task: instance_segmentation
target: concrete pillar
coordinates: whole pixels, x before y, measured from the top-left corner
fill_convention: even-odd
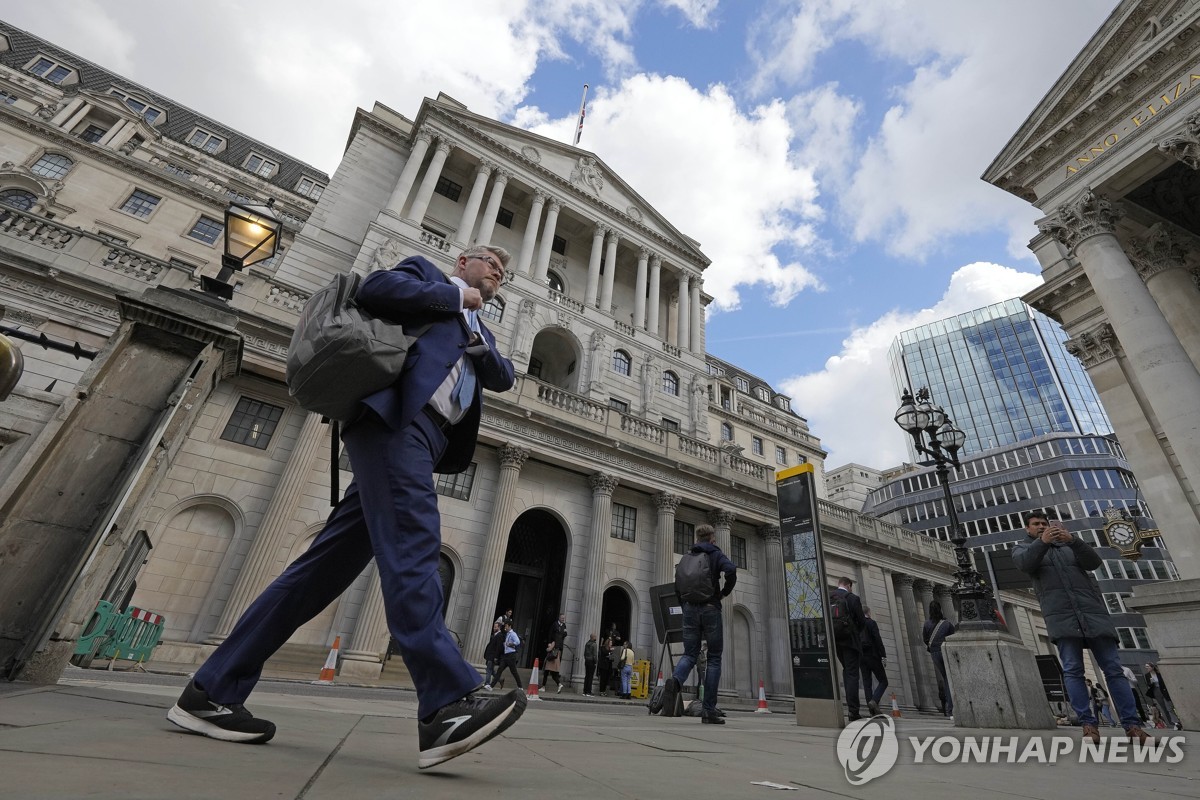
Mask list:
[[[386,206],[387,211],[397,217],[401,217],[416,177],[433,137],[432,131],[426,127],[421,127],[414,135],[409,155]]]
[[[507,183],[511,179],[511,174],[505,170],[497,168],[493,171],[492,186],[476,240],[480,244],[490,244]]]
[[[531,270],[535,242],[544,204],[547,196],[541,189],[535,189],[531,208],[524,233],[516,268],[512,271],[526,274],[530,274]]]
[[[643,246],[639,251],[635,284],[633,325],[635,329],[644,329],[645,325],[646,301],[648,274],[648,267],[649,251]]]
[[[474,228],[488,178],[494,166],[491,162],[484,160],[476,169],[474,181],[456,232],[454,236],[456,242],[469,246],[471,243],[471,234]]]
[[[585,305],[594,308],[598,300],[600,281],[600,268],[603,255],[604,239],[610,228],[598,222],[594,229],[592,245],[589,260],[585,300]]]
[[[389,631],[378,569],[373,566],[371,575],[349,647],[342,654],[343,661],[339,674],[345,678],[356,678],[377,679],[381,673],[389,638]]]
[[[435,152],[426,171],[410,209],[404,218],[418,225],[422,223],[432,197],[436,185],[449,154],[456,143],[451,139],[439,136],[435,148]]]
[[[1200,368],[1200,315],[1195,311],[1200,304],[1200,281],[1191,269],[1189,250],[1176,234],[1169,230],[1164,223],[1157,223],[1143,236],[1131,241],[1129,251],[1130,261],[1138,271],[1172,331],[1190,357],[1194,367]]]
[[[724,647],[720,691],[731,691],[735,689],[734,658],[732,632],[732,608],[734,598],[732,594],[722,600],[722,622]],[[714,509],[708,513],[708,521],[715,528],[717,545],[732,561],[731,544],[731,528],[735,517],[732,511],[722,509]]]
[[[691,313],[690,328],[689,350],[694,353],[703,353],[702,347],[703,315],[702,305],[700,300],[701,286],[702,281],[698,275],[692,279],[689,300],[689,309]]]
[[[653,496],[657,509],[656,543],[655,554],[655,586],[674,582],[675,555],[674,548],[675,516],[681,497],[665,492],[659,492]]]
[[[681,270],[678,277],[678,303],[676,325],[675,345],[682,350],[686,350],[689,343],[689,286],[690,276],[686,270]]]
[[[910,699],[918,708],[931,709],[936,705],[936,690],[930,698],[928,687],[933,668],[921,638],[924,616],[918,613],[914,587],[915,581],[913,576],[899,573],[895,578],[896,593],[900,600],[905,630],[905,642],[914,673],[914,685],[910,691]]]
[[[1123,212],[1088,189],[1053,215],[1039,222],[1041,230],[1072,249],[1127,356],[1130,381],[1136,382],[1153,411],[1177,459],[1180,473],[1192,487],[1200,486],[1200,402],[1200,374],[1114,235],[1115,225]],[[1196,531],[1175,533],[1171,540],[1172,552],[1185,554],[1184,560],[1175,560],[1182,578],[1200,578],[1200,536]]]
[[[909,650],[902,620],[902,612],[895,585],[895,575],[891,570],[881,567],[883,586],[894,637],[888,652],[888,670],[890,683],[898,676],[900,686],[890,685],[888,694],[883,699],[882,707],[888,707],[891,692],[896,692],[898,701],[916,706],[917,700],[911,666],[908,657]]]
[[[559,212],[561,207],[561,202],[556,198],[550,197],[545,222],[541,236],[541,241],[535,271],[533,275],[535,282],[540,284],[546,281]]]
[[[319,414],[306,414],[305,419],[269,504],[259,525],[249,551],[238,574],[213,635],[208,641],[215,644],[224,640],[243,613],[277,574],[280,551],[286,549],[286,539],[293,522],[296,508],[300,505],[309,482],[313,465],[318,455],[328,444],[329,433]]]
[[[950,587],[940,584],[936,584],[932,586],[933,599],[940,603],[945,617],[952,623],[957,625],[959,621],[956,610],[953,603],[953,596]]]
[[[765,570],[764,606],[766,617],[766,651],[768,663],[768,675],[771,693],[786,696],[794,696],[790,641],[788,627],[788,613],[780,527],[776,523],[758,526],[757,531],[763,542],[765,554]]]
[[[661,275],[661,259],[657,254],[653,254],[650,259],[649,294],[647,305],[647,313],[646,328],[648,332],[655,336],[660,336],[659,324]]]
[[[608,234],[602,289],[600,303],[600,309],[608,313],[612,313],[612,299],[616,265],[616,257],[619,238],[618,231],[610,230]]]
[[[483,650],[490,637],[496,599],[502,575],[511,525],[514,521],[514,502],[521,469],[530,454],[530,450],[507,442],[498,449],[500,469],[485,546],[476,578],[467,632],[464,638],[464,656],[471,664],[483,663]]]
[[[620,480],[614,476],[599,472],[589,475],[589,482],[592,492],[591,534],[588,543],[588,559],[585,569],[583,593],[581,600],[581,615],[579,639],[586,642],[589,634],[593,632],[599,633],[607,545],[612,525],[612,495]],[[573,661],[576,677],[582,680],[584,666],[581,651]]]

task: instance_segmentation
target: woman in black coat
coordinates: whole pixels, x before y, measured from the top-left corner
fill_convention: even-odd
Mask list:
[[[1164,721],[1172,728],[1181,729],[1178,717],[1174,714],[1172,701],[1164,680],[1155,663],[1146,663],[1145,668],[1145,673],[1147,684],[1147,696],[1151,698],[1157,706],[1162,714]]]

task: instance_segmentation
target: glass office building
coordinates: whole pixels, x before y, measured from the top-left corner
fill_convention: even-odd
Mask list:
[[[1067,336],[1057,323],[1016,298],[902,332],[889,350],[890,367],[898,398],[902,388],[928,387],[935,403],[942,406],[966,435],[963,456],[1052,433],[1109,434],[1113,431],[1096,391],[1081,363],[1062,346]],[[910,441],[910,455],[917,460]]]

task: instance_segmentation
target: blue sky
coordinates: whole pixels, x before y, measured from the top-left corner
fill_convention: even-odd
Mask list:
[[[707,325],[709,352],[748,369],[789,394],[830,453],[829,467],[855,461],[884,468],[904,459],[904,439],[890,418],[897,403],[888,381],[885,354],[896,332],[1027,292],[1041,281],[1025,245],[1035,232],[1036,209],[979,180],[979,176],[1116,5],[1115,0],[1008,0],[996,4],[967,0],[511,0],[449,0],[384,4],[369,0],[257,2],[179,0],[146,13],[144,3],[125,0],[50,0],[7,8],[6,19],[327,171],[336,169],[355,107],[370,108],[376,100],[411,116],[423,98],[445,90],[477,112],[569,142],[573,133],[583,82],[590,84],[587,121],[580,146],[593,151],[681,229],[698,240],[714,264],[705,272],[705,290],[714,296]]]

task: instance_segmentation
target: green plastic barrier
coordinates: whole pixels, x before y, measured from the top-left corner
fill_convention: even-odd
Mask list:
[[[84,628],[84,632],[79,636],[74,652],[75,656],[84,656],[90,659],[95,657],[98,648],[106,642],[117,619],[122,616],[111,603],[104,601],[99,601],[93,614]]]
[[[133,607],[119,613],[113,605],[106,601],[99,601],[91,618],[85,626],[83,634],[78,638],[72,661],[80,666],[88,666],[94,658],[129,660],[139,663],[149,659],[154,647],[160,642],[165,621],[161,615]]]

